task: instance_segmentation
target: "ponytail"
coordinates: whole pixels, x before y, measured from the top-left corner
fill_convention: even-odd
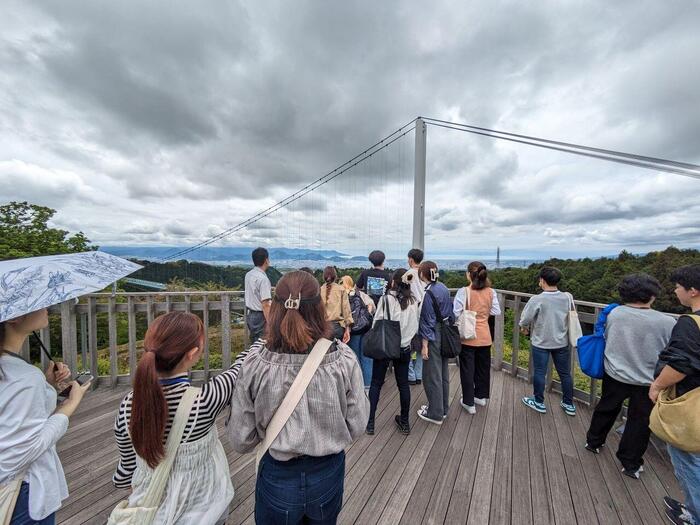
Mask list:
[[[331,291],[331,287],[334,282],[337,281],[337,273],[336,269],[332,266],[327,266],[323,272],[323,276],[325,283],[325,302],[328,302],[330,295]]]
[[[481,262],[475,261],[468,264],[467,272],[471,281],[471,288],[475,290],[480,290],[491,286],[491,282],[488,276],[488,272],[486,266]]]
[[[155,468],[165,457],[164,437],[169,415],[168,405],[157,373],[168,373],[175,369],[188,351],[203,344],[204,331],[202,322],[196,315],[185,312],[170,312],[157,318],[147,330],[144,340],[145,351],[138,363],[134,377],[131,413],[129,428],[134,450],[151,468]]]
[[[168,407],[156,370],[156,356],[154,351],[146,351],[139,362],[135,373],[130,424],[129,428],[136,453],[145,460],[149,467],[155,468],[165,456],[165,449],[163,443],[163,439],[168,417]]]
[[[307,350],[310,345],[315,341],[310,327],[298,310],[292,309],[288,309],[282,319],[280,326],[281,337],[285,347],[295,352],[303,352]]]

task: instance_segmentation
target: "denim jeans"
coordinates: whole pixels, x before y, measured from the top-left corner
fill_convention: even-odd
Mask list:
[[[256,311],[247,309],[246,314],[246,324],[248,329],[250,345],[254,343],[260,338],[264,336],[266,325],[266,320],[262,311]]]
[[[674,468],[675,473],[685,497],[684,505],[688,508],[696,523],[700,523],[700,453],[694,453],[686,452],[667,444],[667,448]]]
[[[41,520],[34,520],[30,518],[28,509],[29,503],[29,486],[26,482],[22,482],[20,491],[10,523],[10,525],[55,525],[55,513],[53,513],[47,517]]]
[[[573,382],[570,370],[570,351],[569,346],[555,349],[543,349],[532,345],[531,350],[532,354],[534,371],[533,377],[534,397],[538,403],[544,403],[544,393],[548,363],[550,354],[559,377],[562,385],[562,395],[564,403],[569,404],[573,404]]]
[[[321,524],[335,524],[342,507],[345,469],[345,452],[319,457],[302,456],[288,461],[277,461],[266,452],[260,463],[256,486],[255,517],[256,523],[273,525],[278,524],[290,525],[302,523]]]
[[[416,359],[410,359],[408,371],[408,380],[411,381],[422,380],[423,361],[421,355],[422,337],[418,334],[411,340],[411,353],[416,352]]]
[[[373,359],[364,356],[362,351],[363,345],[363,335],[352,334],[348,344],[355,353],[356,355],[362,371],[364,385],[366,388],[370,387],[372,374]]]

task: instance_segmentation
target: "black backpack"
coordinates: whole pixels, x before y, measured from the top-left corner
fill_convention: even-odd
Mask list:
[[[356,335],[360,335],[365,333],[372,327],[373,316],[369,311],[363,300],[358,292],[353,293],[355,294],[349,295],[349,299],[353,321],[353,324],[351,328],[351,334]]]
[[[459,356],[461,349],[461,341],[458,327],[454,324],[449,316],[445,318],[442,317],[437,301],[432,291],[428,289],[426,292],[431,298],[437,322],[441,324],[441,341],[440,352],[443,358],[453,358]]]

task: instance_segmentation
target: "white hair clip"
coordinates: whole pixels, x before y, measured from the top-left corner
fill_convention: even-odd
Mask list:
[[[293,298],[291,292],[289,296],[289,297],[284,303],[285,308],[288,309],[299,310],[300,305],[301,301],[301,294],[299,291],[298,298]]]
[[[439,276],[439,272],[438,270],[434,268],[430,268],[430,279],[432,282],[436,282],[438,280]]]
[[[402,278],[401,279],[404,284],[410,284],[412,281],[414,277],[413,273],[405,272],[402,276]]]

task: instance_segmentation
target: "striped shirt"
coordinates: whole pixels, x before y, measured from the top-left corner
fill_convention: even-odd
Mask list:
[[[245,350],[239,354],[231,367],[203,385],[200,394],[193,407],[183,434],[182,442],[193,442],[205,437],[214,425],[217,417],[226,406],[230,405],[233,392],[240,368],[249,351]],[[119,488],[128,488],[131,483],[132,477],[136,469],[136,454],[128,431],[131,413],[133,390],[122,399],[118,413],[115,419],[114,430],[120,455],[120,459],[113,477],[113,484]],[[169,379],[168,382],[179,381],[172,384],[166,384],[162,386],[168,408],[168,419],[163,440],[165,442],[170,431],[178,405],[185,391],[190,385],[186,373]]]

